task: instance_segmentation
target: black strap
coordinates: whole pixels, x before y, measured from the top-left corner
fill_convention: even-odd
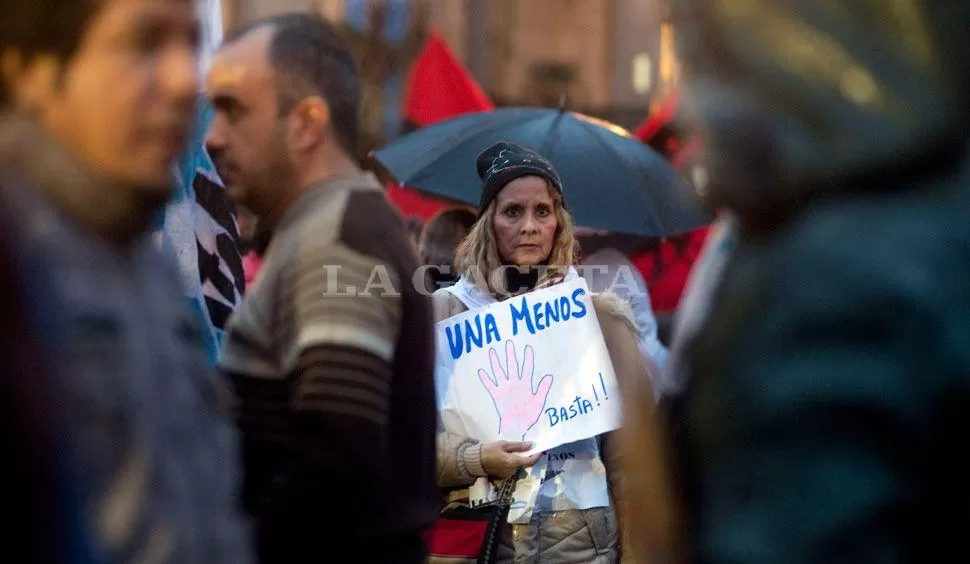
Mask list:
[[[498,497],[494,503],[497,509],[493,512],[487,528],[486,538],[483,543],[483,547],[477,562],[479,564],[495,564],[497,556],[498,535],[507,519],[516,486],[523,469],[519,467],[514,475],[506,480],[501,487]]]

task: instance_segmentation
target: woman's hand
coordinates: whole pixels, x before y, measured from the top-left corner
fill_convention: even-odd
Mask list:
[[[521,467],[532,467],[544,453],[537,453],[531,456],[522,455],[517,453],[527,452],[532,446],[532,442],[515,442],[502,440],[483,444],[481,450],[481,462],[483,468],[490,477],[509,478]]]

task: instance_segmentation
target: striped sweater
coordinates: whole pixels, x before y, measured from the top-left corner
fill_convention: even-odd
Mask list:
[[[278,224],[260,272],[230,323],[219,364],[232,377],[239,399],[239,424],[244,435],[245,503],[257,522],[257,538],[261,561],[295,562],[310,558],[360,562],[420,562],[425,549],[418,533],[436,518],[434,475],[435,404],[433,378],[433,332],[430,300],[416,291],[412,278],[419,263],[400,219],[384,198],[382,188],[370,174],[356,173],[331,179],[304,193]]]

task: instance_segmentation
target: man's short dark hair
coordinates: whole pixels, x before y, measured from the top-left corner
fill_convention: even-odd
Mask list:
[[[56,2],[51,0],[1,0],[0,5],[0,53],[16,50],[26,59],[45,54],[52,55],[62,61],[69,59],[75,54],[88,28],[104,0],[64,0]],[[0,80],[0,107],[6,107],[10,102],[4,84]]]
[[[477,215],[472,208],[464,206],[457,206],[442,210],[426,222],[420,237],[419,248],[427,264],[439,266],[446,266],[454,270],[454,255],[458,246],[477,220]]]
[[[346,44],[331,24],[321,17],[310,13],[289,13],[258,20],[235,30],[226,37],[224,43],[228,44],[263,26],[272,26],[273,34],[269,47],[269,60],[275,72],[281,116],[289,113],[304,97],[320,95],[329,105],[333,130],[341,146],[349,155],[356,158],[358,151],[359,80],[355,62]]]

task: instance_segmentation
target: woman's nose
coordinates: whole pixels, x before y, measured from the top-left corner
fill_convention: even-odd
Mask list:
[[[529,214],[523,219],[522,230],[523,233],[530,233],[538,231],[538,225],[536,219],[532,214]]]

